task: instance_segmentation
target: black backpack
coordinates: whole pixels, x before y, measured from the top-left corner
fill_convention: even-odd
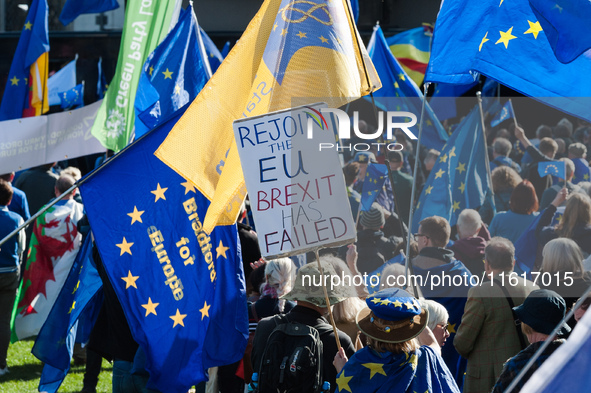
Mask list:
[[[324,324],[313,327],[297,322],[289,321],[287,316],[278,316],[274,318],[276,326],[268,338],[263,354],[258,375],[258,386],[256,393],[321,393],[323,382],[323,345],[320,336],[333,331],[332,326],[328,324]]]

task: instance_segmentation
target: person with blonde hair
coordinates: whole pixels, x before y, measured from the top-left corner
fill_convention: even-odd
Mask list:
[[[336,392],[423,392],[428,391],[446,393],[461,392],[440,355],[440,347],[427,324],[429,318],[428,311],[409,293],[399,288],[391,288],[376,292],[366,300],[368,308],[361,311],[357,317],[357,326],[367,336],[368,345],[356,352],[349,360],[342,349],[336,354],[333,364],[339,373],[336,380],[337,386]]]
[[[591,284],[591,272],[584,271],[582,263],[583,256],[579,246],[573,240],[566,238],[558,238],[550,241],[544,246],[542,254],[543,256],[540,279],[538,280],[542,287],[555,291],[563,297],[569,307],[580,297]],[[574,320],[570,320],[569,324],[574,325]]]
[[[296,266],[290,258],[278,258],[267,262],[265,266],[265,283],[261,284],[260,291],[261,297],[254,304],[254,310],[259,319],[280,313],[289,312],[296,304],[292,302],[287,302],[280,297],[290,292],[293,286],[296,275]]]
[[[493,218],[495,213],[506,211],[510,209],[510,200],[513,191],[517,185],[523,181],[520,175],[513,169],[507,166],[500,166],[493,169],[491,174],[495,205],[494,210],[492,205],[488,199],[484,202],[483,206],[479,209],[479,213],[485,223],[489,224]]]
[[[355,347],[355,351],[361,349],[363,346],[360,339],[360,333],[355,322],[355,318],[358,312],[365,307],[365,303],[360,298],[355,296],[348,297],[343,301],[334,305],[332,310],[333,318],[338,329],[346,333],[350,338]],[[339,278],[347,280],[350,278],[351,282],[351,286],[353,286],[353,275],[345,262],[336,256],[330,255],[325,255],[320,258],[322,263],[330,264],[334,269]],[[357,288],[357,292],[360,293],[360,288]]]
[[[586,195],[579,193],[575,193],[569,197],[562,217],[557,225],[553,226],[550,225],[556,212],[558,207],[567,199],[568,193],[567,189],[563,188],[556,196],[552,202],[543,212],[536,228],[536,237],[543,246],[551,240],[559,237],[573,239],[585,254],[585,256],[591,254],[591,220],[591,199]]]
[[[449,314],[446,308],[441,304],[433,300],[421,299],[420,302],[423,308],[427,310],[429,315],[427,325],[432,332],[439,345],[443,347],[450,334],[448,330],[448,325]]]

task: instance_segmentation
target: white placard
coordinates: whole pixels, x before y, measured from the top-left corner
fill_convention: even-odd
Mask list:
[[[255,222],[262,255],[268,258],[294,255],[315,249],[352,243],[356,236],[355,224],[352,216],[341,166],[337,151],[333,149],[320,151],[320,143],[335,143],[336,119],[320,114],[320,108],[327,108],[326,104],[320,103],[238,120],[233,123],[234,132]],[[312,137],[308,138],[307,124],[312,123]]]
[[[90,132],[99,107],[102,100],[85,107],[70,111],[48,115],[11,120],[0,122],[0,174],[21,170],[49,163],[107,151]]]

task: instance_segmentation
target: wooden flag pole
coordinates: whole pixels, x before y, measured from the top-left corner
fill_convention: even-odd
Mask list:
[[[325,301],[327,306],[330,322],[333,328],[335,334],[335,338],[338,350],[340,352],[341,346],[338,334],[338,330],[335,323],[331,308],[330,302],[327,291],[324,278],[324,273],[320,261],[319,252],[318,248],[314,250],[318,266],[321,276],[321,280],[325,298]]]

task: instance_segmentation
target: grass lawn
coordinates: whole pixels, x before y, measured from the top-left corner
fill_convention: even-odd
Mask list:
[[[10,345],[7,360],[10,372],[4,376],[0,376],[0,392],[5,393],[22,393],[37,392],[40,377],[43,366],[41,362],[30,353],[35,340],[25,340]],[[77,393],[82,389],[85,366],[74,366],[72,362],[72,366],[69,372],[59,390],[62,393]],[[111,392],[112,366],[105,360],[103,360],[102,370],[99,376],[99,382],[97,388],[97,392]]]

